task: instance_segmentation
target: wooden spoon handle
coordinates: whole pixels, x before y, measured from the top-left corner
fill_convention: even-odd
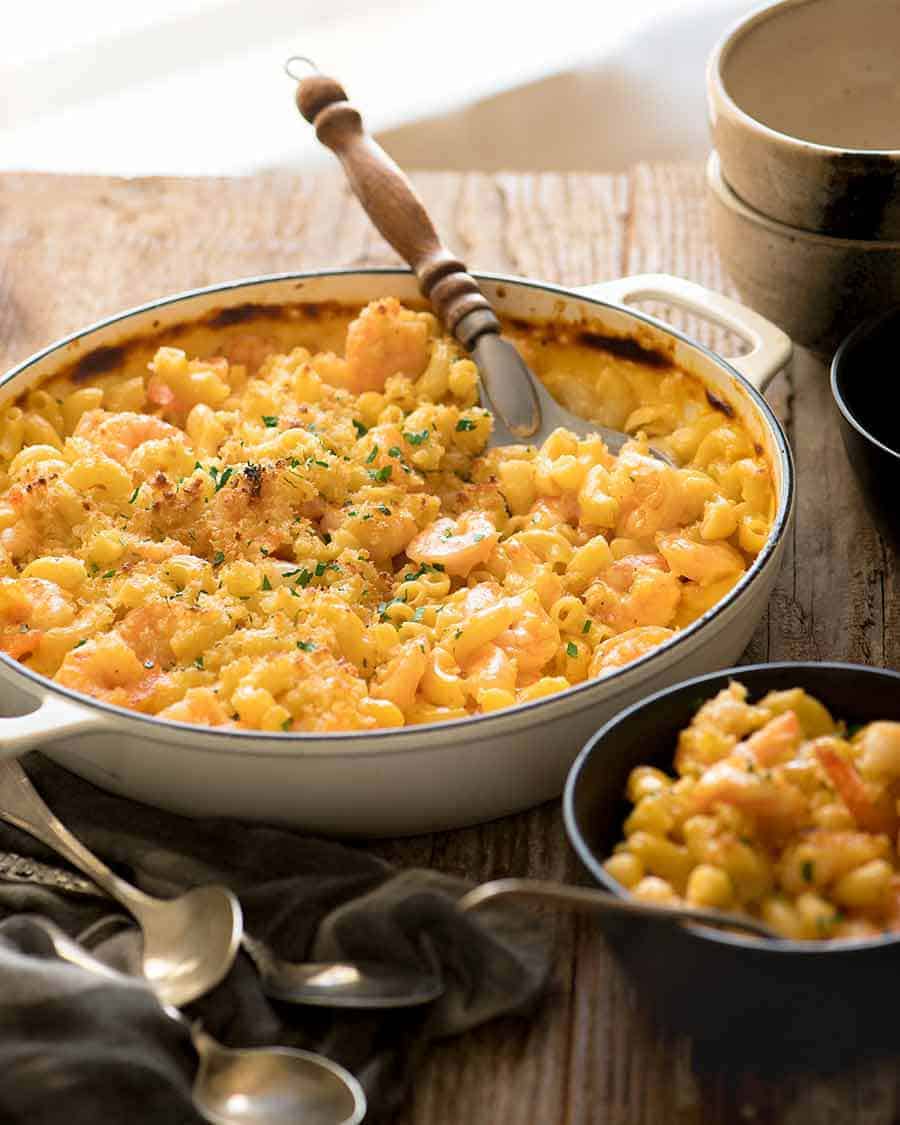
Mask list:
[[[379,232],[414,270],[423,294],[428,298],[448,331],[455,334],[468,349],[484,331],[499,332],[500,324],[474,278],[466,270],[464,264],[443,246],[422,202],[406,175],[366,131],[360,113],[349,103],[343,87],[333,78],[314,74],[297,82],[296,103],[303,117],[314,125],[319,140],[333,151],[341,162],[354,192]]]

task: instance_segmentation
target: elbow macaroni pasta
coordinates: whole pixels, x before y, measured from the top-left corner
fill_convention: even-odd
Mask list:
[[[638,766],[630,775],[626,794],[635,807],[624,824],[625,838],[605,864],[607,872],[639,898],[655,902],[732,910],[758,917],[779,934],[794,940],[862,938],[900,929],[900,875],[897,846],[900,781],[900,723],[875,721],[850,733],[816,700],[798,688],[770,693],[754,705],[747,702],[747,689],[735,682],[703,705],[679,737],[675,763],[677,779],[651,766]]]
[[[158,348],[144,373],[127,368],[85,378],[62,374],[4,408],[0,433],[0,649],[59,683],[120,706],[190,723],[264,730],[352,730],[450,720],[512,706],[612,672],[673,636],[732,589],[767,539],[775,507],[770,468],[731,408],[708,395],[700,382],[672,366],[610,355],[563,340],[548,344],[516,327],[510,331],[542,378],[569,407],[636,435],[617,457],[599,439],[557,430],[541,445],[486,450],[492,419],[478,404],[478,369],[427,315],[389,298],[371,303],[351,320],[339,355],[334,326],[310,321],[325,347],[279,347],[262,336],[235,333],[204,359],[169,345]],[[670,468],[647,454],[647,438],[669,448],[682,467]]]

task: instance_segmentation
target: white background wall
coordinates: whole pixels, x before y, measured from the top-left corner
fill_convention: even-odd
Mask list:
[[[707,148],[703,78],[706,55],[723,30],[752,5],[744,0],[371,0],[0,0],[0,168],[135,174],[237,174],[274,166],[307,166],[327,159],[292,105],[292,86],[280,66],[291,53],[311,55],[324,70],[342,79],[370,125],[408,167],[615,169],[641,158],[701,157]]]

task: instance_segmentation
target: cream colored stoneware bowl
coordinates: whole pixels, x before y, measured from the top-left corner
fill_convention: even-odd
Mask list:
[[[843,238],[900,239],[900,83],[897,76],[900,51],[900,5],[890,0],[782,0],[743,17],[721,40],[708,60],[707,87],[713,143],[721,158],[724,179],[745,204],[782,224]]]
[[[471,824],[524,808],[559,795],[568,769],[587,737],[619,710],[680,679],[735,663],[764,611],[777,576],[792,517],[794,494],[792,461],[784,433],[759,391],[790,358],[790,340],[762,317],[696,285],[661,275],[628,279],[576,290],[491,274],[479,278],[500,315],[535,320],[589,321],[611,335],[630,337],[663,351],[734,408],[771,463],[778,505],[770,537],[752,567],[721,602],[663,646],[604,679],[577,685],[555,696],[499,712],[443,724],[367,732],[283,734],[201,728],[131,712],[67,690],[4,656],[0,660],[0,711],[0,743],[4,753],[17,754],[35,746],[84,777],[109,790],[185,814],[234,816],[290,824],[318,832],[345,835],[400,835]],[[95,353],[98,363],[111,358],[110,347],[218,314],[220,323],[239,320],[250,306],[269,306],[280,315],[298,304],[331,301],[357,306],[389,293],[408,301],[418,296],[414,277],[405,271],[373,270],[259,277],[170,297],[108,319],[53,345],[0,379],[0,404],[63,367]],[[666,300],[730,328],[749,344],[749,352],[730,363],[653,319],[622,306],[631,299]]]
[[[747,206],[725,181],[717,153],[708,159],[706,178],[713,233],[722,262],[745,302],[785,330],[795,342],[823,356],[830,356],[848,333],[864,320],[900,302],[900,242],[842,239],[816,234],[780,223]]]

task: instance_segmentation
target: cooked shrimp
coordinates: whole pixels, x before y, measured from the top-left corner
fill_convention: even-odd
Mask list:
[[[868,832],[896,834],[898,821],[895,803],[885,789],[861,778],[854,765],[843,756],[836,747],[840,742],[829,735],[813,741],[814,754],[843,802],[860,828]]]
[[[562,523],[577,524],[579,516],[579,510],[578,497],[576,493],[568,493],[555,497],[545,496],[537,500],[528,511],[526,518],[531,526],[552,530]]]
[[[74,620],[75,612],[71,599],[55,582],[35,577],[16,579],[1,577],[0,582],[0,625],[7,627],[36,626],[46,629],[68,625]]]
[[[676,532],[657,536],[657,546],[674,574],[705,585],[713,583],[732,575],[741,573],[745,568],[744,559],[738,551],[726,543],[700,543]]]
[[[650,538],[662,528],[685,524],[699,517],[706,497],[684,486],[685,478],[683,474],[642,451],[640,447],[629,444],[623,447],[611,476],[611,493],[620,501],[616,530],[619,536],[642,539]]]
[[[425,673],[428,664],[426,643],[417,637],[402,644],[393,657],[384,665],[379,668],[369,688],[369,694],[376,698],[386,699],[395,704],[400,710],[405,712],[411,708],[420,682]]]
[[[148,441],[170,438],[182,441],[184,436],[181,430],[152,415],[127,412],[112,414],[99,409],[88,411],[81,415],[73,435],[88,440],[110,457],[122,464],[126,463],[131,453],[139,446]]]
[[[675,635],[672,629],[655,626],[645,626],[632,629],[602,642],[594,651],[589,668],[588,676],[592,678],[602,677],[639,658]]]
[[[611,565],[587,589],[584,596],[586,607],[591,614],[619,633],[643,626],[669,626],[674,618],[681,596],[680,584],[660,555],[636,555],[624,557]]]
[[[786,761],[792,757],[803,739],[803,732],[798,719],[794,712],[788,711],[774,718],[736,747],[735,753],[760,766],[769,767]]]
[[[746,760],[734,755],[709,767],[698,780],[691,796],[691,806],[697,812],[703,812],[720,803],[730,805],[753,818],[762,829],[774,834],[780,834],[796,829],[808,814],[808,803],[804,794],[772,773],[752,770]]]
[[[388,377],[400,373],[414,379],[419,377],[427,366],[429,350],[429,331],[427,322],[417,314],[402,307],[396,298],[390,297],[371,302],[349,326],[346,341],[346,355],[350,389],[356,393],[383,390]]]
[[[466,680],[466,687],[476,700],[481,691],[490,688],[510,691],[514,691],[517,679],[517,660],[498,644],[488,643],[477,651],[463,666],[462,670]]]
[[[519,671],[525,674],[538,671],[555,655],[560,645],[560,634],[558,626],[544,609],[535,591],[527,591],[523,594],[503,600],[515,613],[513,623],[496,638],[496,644],[510,656],[515,658]]]
[[[407,556],[415,562],[443,566],[447,573],[464,577],[475,567],[489,558],[499,538],[499,533],[491,520],[484,512],[474,511],[461,514],[457,519],[440,518],[420,532],[406,547]]]

